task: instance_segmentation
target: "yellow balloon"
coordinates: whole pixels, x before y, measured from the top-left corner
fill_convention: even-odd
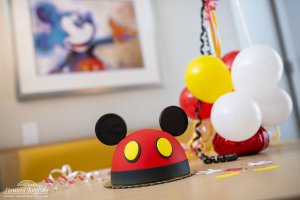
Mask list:
[[[185,72],[185,79],[186,85],[188,89],[194,96],[202,101],[209,103],[213,103],[221,96],[226,93],[233,91],[233,87],[230,73],[223,62],[219,58],[212,56],[201,56],[194,59],[189,63]]]

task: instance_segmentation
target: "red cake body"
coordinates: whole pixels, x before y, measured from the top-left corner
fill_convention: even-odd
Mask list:
[[[144,129],[135,132],[129,135],[125,138],[118,144],[114,153],[112,162],[112,166],[111,171],[121,171],[140,170],[159,167],[166,166],[178,163],[183,161],[187,159],[184,150],[180,144],[175,138],[175,137],[166,132],[160,130]],[[125,147],[130,141],[135,141],[139,143],[141,150],[138,160],[133,163],[127,161],[124,155],[124,151]],[[171,144],[173,149],[172,154],[169,158],[163,158],[159,153],[156,148],[156,141],[160,138],[166,138]]]

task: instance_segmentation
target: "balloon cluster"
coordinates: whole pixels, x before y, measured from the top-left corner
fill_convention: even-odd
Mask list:
[[[195,109],[201,104],[198,114],[202,119],[211,118],[212,125],[218,134],[224,138],[231,141],[244,141],[249,139],[259,132],[265,131],[261,127],[277,126],[287,119],[292,110],[292,102],[290,97],[286,92],[276,87],[283,73],[283,64],[281,58],[278,53],[268,46],[262,45],[252,45],[241,51],[234,51],[227,54],[222,59],[212,56],[201,56],[194,59],[189,63],[186,69],[185,76],[186,88],[182,92],[180,96],[180,104],[190,118],[196,119]]]

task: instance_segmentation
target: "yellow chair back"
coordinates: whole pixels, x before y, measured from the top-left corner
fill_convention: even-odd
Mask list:
[[[69,164],[72,168],[73,171],[79,170],[86,171],[90,171],[102,168],[110,167],[113,153],[115,146],[106,146],[101,143],[96,139],[85,139],[83,140],[73,141],[59,144],[55,144],[43,146],[33,147],[25,149],[19,150],[18,154],[19,158],[19,164],[20,180],[26,180],[41,181],[46,178],[47,178],[51,170],[57,168],[61,168],[65,164]]]

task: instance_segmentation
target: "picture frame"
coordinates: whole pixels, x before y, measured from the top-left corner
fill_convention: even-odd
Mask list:
[[[156,52],[156,46],[155,33],[150,0],[59,0],[59,5],[57,0],[11,0],[12,18],[15,39],[16,65],[16,72],[18,96],[20,100],[44,96],[87,93],[99,93],[132,87],[157,86],[161,85],[161,80]],[[83,44],[89,46],[84,49],[75,42],[85,42],[84,38],[90,38],[88,28],[81,32],[74,28],[83,27],[92,21],[97,27],[100,23],[105,31],[98,34],[98,29],[95,29],[92,37],[96,37],[98,44],[93,46],[93,52],[97,47],[102,61],[98,60],[98,54],[82,58],[82,51],[86,56],[91,41]],[[122,18],[131,21],[134,26],[125,27]],[[115,31],[109,26],[114,18],[118,26]],[[118,20],[118,15],[122,12],[118,9],[124,4],[125,11]],[[54,61],[64,64],[53,64]],[[126,16],[126,12],[130,14],[130,17]],[[50,37],[56,37],[55,41]]]

